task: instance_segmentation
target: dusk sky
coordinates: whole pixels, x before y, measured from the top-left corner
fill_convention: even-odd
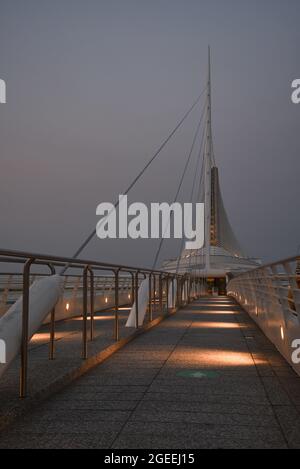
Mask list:
[[[300,0],[54,0],[0,0],[0,77],[7,83],[7,104],[0,104],[0,214],[1,218],[0,247],[70,256],[97,224],[96,207],[100,202],[114,202],[148,160],[205,86],[207,70],[207,44],[212,48],[212,108],[214,148],[226,210],[237,237],[248,255],[273,260],[295,255],[300,244],[300,220],[298,208],[300,196],[300,106],[291,102],[291,82],[300,76],[299,46],[300,42]],[[172,201],[200,113],[199,106],[129,196],[131,201]],[[157,241],[101,241],[96,238],[82,256],[86,258],[145,266],[150,265],[157,247]],[[166,242],[161,259],[178,255],[176,244]],[[180,196],[188,199],[191,173]]]

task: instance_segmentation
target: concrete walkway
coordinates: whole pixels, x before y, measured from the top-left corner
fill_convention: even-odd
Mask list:
[[[69,376],[81,374],[77,372],[88,363],[81,359],[82,349],[82,318],[74,318],[56,323],[55,344],[55,361],[48,360],[49,350],[49,325],[43,326],[33,337],[29,345],[28,364],[28,398],[24,401],[19,399],[20,357],[16,358],[2,377],[0,381],[0,433],[3,425],[30,404],[30,400],[35,401],[37,396],[42,397],[53,392],[56,387],[70,381]],[[104,352],[115,343],[113,336],[114,322],[114,312],[110,311],[98,312],[95,318],[94,341],[88,343],[88,356],[93,360],[99,353]],[[120,336],[124,340],[135,332],[130,328],[125,328],[129,310],[122,309],[119,316]]]
[[[0,448],[148,448],[180,448],[300,448],[300,379],[242,309],[228,298],[211,298],[198,301],[164,321],[159,326],[140,336],[110,358],[61,392],[45,402],[39,409],[21,419],[3,432],[0,438]]]

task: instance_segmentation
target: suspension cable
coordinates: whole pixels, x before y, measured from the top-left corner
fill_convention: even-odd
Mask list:
[[[207,85],[205,87],[189,109],[186,112],[175,127],[170,133],[144,167],[138,174],[124,192],[123,195],[127,195],[130,191],[135,185],[145,172],[152,163],[159,155],[163,149],[171,139],[184,122],[194,109],[200,100],[207,88]],[[71,258],[76,259],[86,247],[94,237],[96,233],[96,229],[95,228],[80,246],[75,252]],[[109,216],[111,212],[117,208],[120,202],[119,198],[114,205],[114,209],[107,215]],[[67,270],[68,266],[67,264],[62,270],[61,275]]]
[[[205,127],[204,127],[201,140],[200,147],[197,158],[196,168],[194,176],[192,188],[190,196],[190,201],[194,200],[193,199],[194,192],[195,188],[197,174],[201,158],[202,155],[202,165],[200,173],[200,183],[201,183],[203,168],[203,149],[205,133]],[[177,259],[176,269],[176,273],[177,275],[180,267],[180,265],[181,257],[185,240],[183,237],[181,243],[179,253]]]
[[[199,183],[200,185],[203,175],[204,155],[203,148],[204,144],[205,130],[204,128],[203,131],[200,148],[198,155],[198,157],[194,176],[192,188],[190,197],[192,202],[194,199],[194,195],[196,184],[196,180],[199,170],[201,158],[202,155],[202,167],[200,168],[199,179]],[[194,263],[196,266],[197,250],[193,252],[192,252],[189,259],[189,271],[191,270],[192,258],[193,256],[194,258]]]
[[[184,168],[173,202],[174,203],[177,201],[183,182],[194,150],[195,145],[201,126],[205,113],[206,110],[204,105],[201,115],[200,120],[197,126],[192,143]],[[165,237],[163,236],[160,241],[156,254],[153,265],[153,269],[155,269],[157,264],[158,259],[162,248]],[[164,233],[165,233],[168,228],[170,223],[170,219],[169,219],[166,227]]]

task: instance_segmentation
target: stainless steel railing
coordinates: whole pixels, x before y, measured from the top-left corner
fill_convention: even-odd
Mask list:
[[[120,340],[119,318],[120,292],[129,290],[128,297],[131,305],[135,302],[136,321],[135,328],[139,328],[139,315],[138,306],[140,282],[146,278],[149,278],[149,289],[148,318],[152,320],[153,307],[157,307],[162,315],[170,311],[169,298],[169,287],[174,292],[175,281],[177,285],[177,293],[174,305],[175,309],[183,305],[183,291],[187,293],[185,297],[185,302],[190,302],[200,289],[198,287],[203,280],[189,274],[182,275],[144,268],[112,264],[86,259],[74,259],[66,257],[18,251],[0,250],[0,263],[7,265],[21,265],[21,271],[18,275],[7,273],[2,273],[0,283],[0,291],[1,305],[5,313],[9,304],[17,299],[18,294],[22,294],[22,333],[20,383],[20,397],[25,397],[27,392],[28,347],[29,339],[28,335],[30,286],[35,279],[45,274],[52,275],[56,273],[58,268],[67,266],[67,270],[63,276],[65,281],[64,292],[82,293],[82,302],[80,314],[82,318],[82,349],[81,356],[85,361],[88,357],[88,317],[90,321],[90,331],[89,340],[94,340],[95,297],[109,291],[113,296],[113,307],[114,311],[113,332],[115,342]],[[55,338],[56,307],[50,313],[50,330],[49,359],[53,360],[55,352],[54,348]],[[32,273],[33,267],[38,268],[39,273]],[[49,272],[40,274],[40,270],[46,268]]]
[[[259,325],[265,333],[281,352],[298,373],[300,373],[300,368],[299,364],[293,362],[294,341],[300,339],[300,257],[296,256],[265,265],[234,277],[229,283],[227,289],[228,295],[233,296]]]
[[[21,272],[4,273],[0,272],[0,317],[4,314],[15,301],[21,296],[23,287],[23,276]],[[83,281],[83,275],[64,275],[63,295],[68,305],[68,311],[71,306],[70,302],[76,303],[77,299],[82,298],[83,288],[82,279]],[[107,295],[107,301],[114,289],[114,276],[96,275],[94,279],[95,290],[98,295],[102,295],[105,299],[105,292]],[[121,276],[119,280],[119,288],[120,292],[127,292],[130,296],[131,288],[131,280],[130,276]],[[30,285],[36,280],[40,279],[46,276],[46,274],[39,273],[30,275]],[[73,313],[74,317],[76,314],[76,309]]]

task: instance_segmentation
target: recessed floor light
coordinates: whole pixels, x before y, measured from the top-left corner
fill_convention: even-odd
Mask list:
[[[177,373],[177,376],[183,377],[203,379],[206,378],[215,378],[219,376],[219,374],[218,373],[214,371],[198,370],[184,370]]]

